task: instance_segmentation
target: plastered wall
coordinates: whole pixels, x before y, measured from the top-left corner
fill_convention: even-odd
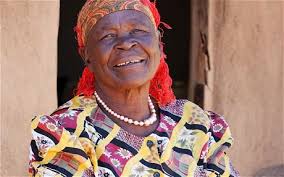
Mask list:
[[[30,121],[35,115],[49,113],[56,108],[56,101],[57,54],[57,38],[59,11],[59,1],[52,0],[44,1],[28,1],[24,0],[18,1],[9,0],[5,1],[1,0],[0,3],[0,35],[1,43],[0,47],[1,65],[1,147],[1,167],[0,176],[27,176],[28,146],[30,139]]]
[[[282,0],[275,1],[265,0],[254,1],[244,0],[208,0],[209,4],[208,13],[208,36],[210,69],[207,73],[208,81],[205,93],[205,107],[225,115],[235,138],[235,144],[230,152],[233,162],[243,176],[279,176],[283,174],[284,155],[283,150],[284,144],[283,129],[284,125],[283,104],[283,74],[284,62],[283,53],[284,49],[283,42],[284,5]],[[33,116],[38,114],[49,113],[56,108],[56,50],[59,10],[59,0],[41,1],[37,0],[31,1],[23,0],[19,1],[7,0],[0,0],[0,52],[1,60],[0,81],[1,101],[0,105],[1,119],[1,154],[1,176],[25,176],[27,171],[28,151],[28,145],[30,138],[30,121]]]
[[[257,1],[235,0],[209,0],[209,11],[208,38],[210,62],[213,67],[208,72],[209,82],[206,89],[205,98],[205,107],[216,111],[224,115],[231,126],[231,130],[235,138],[235,143],[229,154],[232,158],[235,165],[239,170],[243,176],[267,176],[271,177],[284,176],[284,133],[283,94],[284,90],[283,85],[283,74],[284,48],[283,44],[284,34],[284,1],[280,1],[261,0]]]

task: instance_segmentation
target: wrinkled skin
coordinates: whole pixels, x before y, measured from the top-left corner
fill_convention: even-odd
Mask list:
[[[95,75],[95,87],[97,92],[107,105],[113,110],[119,114],[129,117],[135,120],[143,120],[149,117],[150,111],[148,106],[147,99],[149,92],[150,81],[153,77],[158,68],[161,54],[159,43],[159,34],[154,25],[146,15],[141,12],[133,10],[123,10],[105,16],[101,19],[98,22],[88,35],[85,50],[82,54],[86,64]],[[158,120],[154,125],[147,127],[139,127],[125,123],[109,115],[116,123],[125,129],[138,135],[144,136],[152,132],[157,125]],[[136,130],[133,131],[134,126]]]

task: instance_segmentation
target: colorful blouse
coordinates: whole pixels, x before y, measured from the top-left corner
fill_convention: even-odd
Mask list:
[[[238,176],[238,173],[233,168],[225,151],[231,146],[233,140],[228,126],[223,117],[211,112],[206,112],[194,104],[186,100],[177,100],[166,106],[160,108],[160,121],[156,130],[148,136],[145,137],[137,136],[126,131],[113,122],[99,107],[96,102],[94,97],[88,98],[81,96],[77,96],[57,109],[54,113],[49,116],[45,115],[35,117],[32,122],[32,139],[30,147],[30,155],[29,172],[30,176],[61,176],[66,177],[77,176],[92,177],[90,176],[105,177],[166,177],[170,176],[177,177],[193,177]]]

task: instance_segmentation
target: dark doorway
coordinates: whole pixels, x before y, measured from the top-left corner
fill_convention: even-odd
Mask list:
[[[161,1],[157,1],[157,6],[160,11],[162,21],[170,25],[174,29],[170,30],[164,30],[163,41],[165,44],[165,52],[167,55],[167,61],[173,81],[173,87],[177,98],[188,98],[188,93],[189,67],[189,27],[190,21],[189,14],[189,1]],[[57,82],[58,104],[60,105],[72,98],[74,95],[74,90],[84,67],[83,63],[77,51],[76,35],[73,29],[76,24],[77,15],[86,0],[60,0],[60,16],[58,42],[58,78]]]

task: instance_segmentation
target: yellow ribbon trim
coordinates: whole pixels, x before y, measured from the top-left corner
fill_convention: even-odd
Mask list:
[[[217,175],[216,174],[212,172],[209,176],[210,177],[216,177]]]
[[[86,153],[87,150],[87,155],[89,155],[89,157],[92,163],[94,171],[95,173],[98,169],[98,165],[95,151],[92,144],[93,144],[90,139],[82,137],[81,136],[80,140],[83,147]],[[87,143],[88,145],[88,147],[83,146],[82,142],[83,143]],[[88,149],[85,149],[86,148]]]
[[[93,107],[88,107],[86,108],[85,109],[85,110],[79,114],[77,118],[77,122],[76,129],[74,133],[77,137],[79,137],[81,133],[84,129],[84,122],[86,118],[86,117],[90,115],[92,110],[95,108]]]
[[[120,129],[120,127],[118,125],[114,124],[114,126],[112,130],[106,138],[101,141],[102,142],[97,145],[97,150],[96,148],[97,152],[96,152],[97,154],[97,158],[99,159],[101,155],[102,155],[105,150],[105,148],[114,138],[118,133]]]
[[[230,163],[229,159],[227,155],[224,155],[225,167],[226,167],[224,172],[222,176],[223,177],[229,177],[230,175],[230,164],[228,163]]]
[[[71,109],[75,109],[79,107],[80,107],[80,105],[79,96],[75,96],[72,100],[71,98],[72,105],[68,108]]]
[[[209,138],[208,134],[206,134],[202,131],[200,131],[197,136],[199,137],[203,137],[199,139],[198,140],[197,138],[198,142],[197,141],[193,148],[193,156],[196,161],[198,161],[200,157],[200,154],[205,143],[208,142]]]
[[[84,162],[85,163],[80,164],[77,170],[77,172],[72,176],[76,176],[81,177],[83,174],[84,170],[90,168],[92,165],[90,161],[88,160]]]
[[[198,161],[200,157],[201,152],[204,145],[205,144],[209,141],[209,135],[204,133],[203,131],[199,130],[197,130],[201,132],[198,133],[198,137],[202,137],[202,138],[197,140],[199,141],[194,145],[193,150],[193,156],[196,161]],[[208,119],[209,119],[207,114],[206,114]]]
[[[230,128],[227,128],[221,139],[217,142],[211,145],[211,148],[210,146],[209,151],[207,157],[209,157],[213,155],[214,151],[218,148],[224,143],[228,140],[229,137],[231,137],[231,133],[229,129]]]
[[[68,140],[69,142],[69,136],[70,136],[69,132],[64,129],[63,130],[62,135],[58,144],[53,147],[51,147],[48,151],[46,155],[43,159],[43,160],[38,163],[41,164],[46,164],[52,160],[58,152],[62,151],[69,143]]]
[[[138,163],[143,157],[143,156],[147,156],[150,155],[150,151],[148,149],[146,145],[146,142],[151,138],[145,138],[141,147],[138,153],[133,157],[126,163],[122,173],[121,176],[130,176],[131,172],[132,169],[134,165]]]
[[[188,169],[188,173],[187,177],[194,177],[194,174],[197,167],[197,163],[194,161],[192,161],[189,166]]]
[[[166,148],[163,154],[162,155],[161,159],[161,163],[163,163],[167,161],[170,157],[172,149],[177,139],[178,133],[184,126],[185,123],[189,121],[190,116],[192,113],[192,107],[191,102],[186,102],[184,106],[182,118],[181,119],[173,130],[172,135],[170,139],[169,143]]]
[[[36,129],[39,123],[40,118],[45,115],[38,115],[40,116],[36,116],[31,123],[31,128],[32,130]]]
[[[140,149],[138,153],[127,162],[125,166],[121,175],[122,176],[124,177],[129,176],[132,174],[131,171],[132,170],[134,165],[137,165],[142,158],[151,155],[151,152],[147,145],[147,141],[151,141],[156,142],[156,139],[153,137],[150,136],[145,138]],[[158,172],[160,173],[161,177],[164,177],[164,175],[162,171],[152,169],[153,171]]]

